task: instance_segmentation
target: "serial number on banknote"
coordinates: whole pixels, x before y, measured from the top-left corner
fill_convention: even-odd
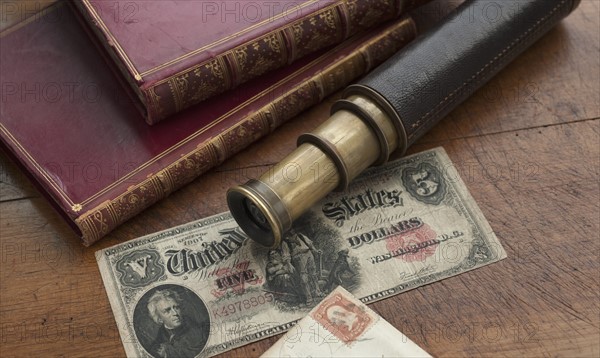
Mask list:
[[[213,310],[213,314],[217,317],[225,317],[262,305],[273,302],[274,300],[273,294],[267,292],[260,295],[241,300],[218,307]]]

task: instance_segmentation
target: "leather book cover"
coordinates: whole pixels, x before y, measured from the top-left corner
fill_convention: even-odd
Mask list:
[[[140,102],[142,113],[148,123],[153,124],[202,101],[236,87],[263,74],[290,64],[311,53],[339,43],[359,32],[397,17],[405,11],[427,0],[309,0],[287,1],[181,1],[82,0],[72,2],[83,18],[106,49]]]
[[[0,118],[0,141],[4,150],[16,161],[82,238],[85,245],[91,244],[130,218],[270,132],[279,125],[354,80],[385,60],[415,36],[414,22],[409,17],[349,40],[335,47],[307,56],[291,65],[270,73],[266,78],[249,82],[210,101],[181,112],[168,121],[149,126],[144,122],[132,99],[81,27],[75,15],[63,1],[50,7],[41,14],[0,33],[0,74],[2,78]]]

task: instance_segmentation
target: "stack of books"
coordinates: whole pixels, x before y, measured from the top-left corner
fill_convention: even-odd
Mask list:
[[[0,140],[3,148],[23,169],[88,246],[133,216],[272,131],[284,122],[360,77],[392,55],[416,36],[416,26],[406,11],[426,1],[376,0],[251,2],[237,1],[59,1],[48,6],[46,0],[33,12],[6,27],[0,34],[0,74],[2,78],[0,120]],[[32,1],[25,1],[30,10]]]

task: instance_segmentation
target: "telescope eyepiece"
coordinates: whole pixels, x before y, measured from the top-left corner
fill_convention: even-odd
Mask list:
[[[281,202],[281,200],[271,188],[259,180],[252,179],[243,185],[236,186],[228,190],[227,195],[227,202],[233,217],[241,228],[249,237],[263,246],[271,248],[278,247],[281,241],[282,233],[291,227],[291,219],[286,209]]]

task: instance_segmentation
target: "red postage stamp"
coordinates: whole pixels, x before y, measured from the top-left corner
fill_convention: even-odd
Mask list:
[[[350,299],[346,297],[339,290],[334,292],[320,303],[315,310],[311,313],[311,317],[336,337],[346,344],[351,344],[355,341],[377,321],[377,316],[359,302],[354,302]]]

